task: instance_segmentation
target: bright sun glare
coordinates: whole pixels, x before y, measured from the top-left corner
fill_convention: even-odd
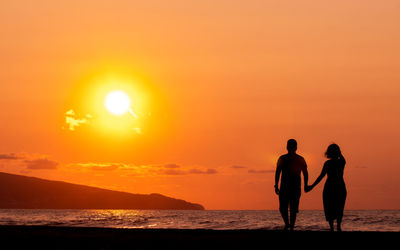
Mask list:
[[[108,111],[113,114],[116,115],[122,115],[128,112],[129,112],[131,102],[129,97],[125,92],[118,90],[111,92],[107,94],[104,104]]]

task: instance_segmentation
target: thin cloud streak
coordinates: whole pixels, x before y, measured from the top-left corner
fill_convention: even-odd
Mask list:
[[[26,168],[29,169],[33,170],[50,169],[56,169],[59,163],[48,159],[42,158],[44,159],[27,160],[23,161],[26,163]]]
[[[244,166],[238,165],[234,165],[230,167],[233,169],[245,169],[248,167]]]
[[[122,163],[76,163],[74,164],[67,164],[69,170],[88,171],[119,171],[123,170],[128,172],[127,174],[133,176],[146,175],[185,175],[208,174],[216,174],[219,172],[215,169],[211,168],[186,168],[179,165],[173,163],[168,164],[154,165],[138,165]]]
[[[250,169],[249,168],[248,173],[253,174],[264,174],[275,173],[275,170],[260,170]]]
[[[17,160],[24,159],[20,156],[15,155],[17,154],[12,153],[8,154],[0,154],[0,160]]]

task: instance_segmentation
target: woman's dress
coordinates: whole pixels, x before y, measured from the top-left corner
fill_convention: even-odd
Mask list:
[[[325,162],[325,166],[327,170],[327,179],[324,187],[323,194],[323,201],[325,216],[327,221],[335,220],[342,217],[346,199],[347,193],[346,186],[343,177],[345,163],[345,159],[332,159]]]

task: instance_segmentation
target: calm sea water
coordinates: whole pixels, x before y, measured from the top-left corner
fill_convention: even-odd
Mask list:
[[[123,228],[157,228],[180,229],[213,229],[217,230],[230,229],[281,229],[283,225],[279,212],[267,210],[257,211],[248,210],[240,211],[234,210],[230,211],[224,210],[213,211],[149,210],[42,210],[20,209],[0,209],[0,225],[34,225],[67,226]],[[345,212],[342,226],[344,231],[400,231],[400,210],[351,210]],[[313,211],[300,211],[296,224],[296,230],[328,230],[328,225],[324,218],[324,211]]]

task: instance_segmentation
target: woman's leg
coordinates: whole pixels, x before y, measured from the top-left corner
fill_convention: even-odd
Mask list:
[[[344,188],[343,195],[341,201],[337,218],[337,231],[342,231],[341,229],[341,225],[343,216],[343,212],[344,210],[345,204],[347,193],[345,186]]]
[[[330,231],[332,231],[333,233],[334,229],[334,220],[329,220],[328,223],[329,221]]]
[[[342,231],[341,228],[342,216],[338,216],[337,221],[337,231],[340,231],[338,232]]]
[[[288,230],[289,228],[289,223],[288,210],[281,210],[280,213],[281,211],[281,215],[284,221],[285,227],[284,225],[284,230]]]

